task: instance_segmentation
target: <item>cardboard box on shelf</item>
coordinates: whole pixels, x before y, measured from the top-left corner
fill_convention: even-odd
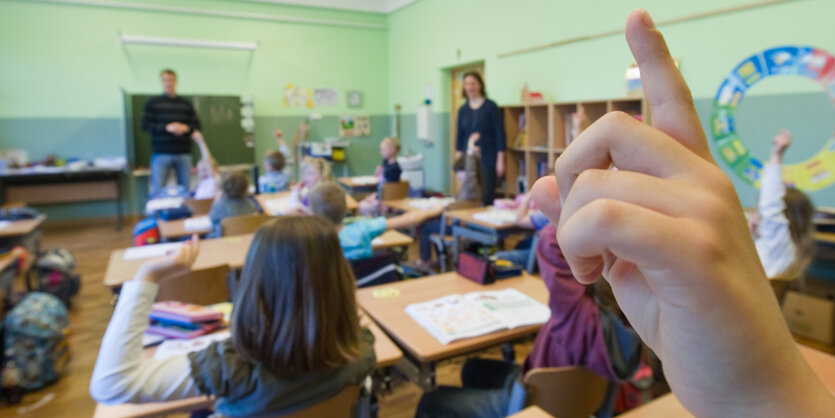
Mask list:
[[[835,301],[819,298],[795,291],[791,291],[786,293],[782,308],[784,316],[791,331],[800,336],[826,344],[832,344],[835,327]]]

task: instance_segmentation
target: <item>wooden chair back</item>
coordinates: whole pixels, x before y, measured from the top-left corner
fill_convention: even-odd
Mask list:
[[[400,181],[398,182],[386,182],[382,184],[380,200],[383,201],[396,200],[405,199],[409,197],[409,181]]]
[[[209,214],[210,209],[214,200],[212,199],[187,199],[184,205],[190,208],[194,217],[203,216]]]
[[[352,412],[356,403],[358,402],[360,390],[358,386],[354,385],[350,385],[333,397],[324,401],[292,414],[283,416],[286,418],[319,418],[323,417],[336,418],[349,418],[353,416]]]
[[[605,400],[609,384],[608,380],[584,367],[573,366],[569,367],[545,368],[533,369],[526,374],[524,380],[527,387],[527,394],[526,405],[536,405],[555,417],[566,418],[587,418],[593,415],[602,405]]]
[[[229,301],[230,293],[228,286],[228,280],[230,269],[228,264],[194,271],[183,277],[161,282],[156,301],[176,301],[200,305],[208,305]]]
[[[268,215],[262,214],[246,214],[248,215],[243,215],[228,217],[221,220],[221,228],[223,236],[245,235],[248,234],[253,233],[262,225],[272,218]]]

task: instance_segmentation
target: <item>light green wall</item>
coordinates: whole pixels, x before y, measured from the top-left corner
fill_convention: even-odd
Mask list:
[[[629,11],[641,7],[647,9],[657,22],[757,2],[753,0],[706,0],[695,2],[660,0],[602,0],[591,2],[532,0],[503,1],[497,0],[420,0],[388,16],[389,99],[391,104],[401,104],[406,114],[413,113],[424,97],[427,82],[434,85],[433,111],[443,116],[449,112],[449,68],[476,61],[484,61],[488,95],[500,104],[520,103],[520,90],[527,81],[531,89],[542,92],[548,101],[573,101],[620,97],[624,95],[624,74],[628,65],[634,62],[622,34],[499,59],[500,53],[622,28]],[[680,59],[682,72],[697,100],[703,103],[713,98],[722,80],[743,58],[769,47],[787,44],[805,44],[835,52],[835,26],[830,22],[835,10],[835,2],[828,0],[801,0],[682,23],[660,26],[674,56]],[[806,80],[786,78],[767,81],[753,88],[748,96],[766,96],[771,100],[779,100],[780,95],[823,94],[820,86]],[[448,130],[435,129],[437,143],[423,150],[440,163],[448,152]],[[800,155],[810,155],[819,149],[826,137],[799,140],[791,152]],[[744,204],[753,204],[757,191],[737,183]],[[404,143],[419,147],[413,131],[403,131]],[[803,118],[804,112],[790,110],[783,115],[787,122]],[[835,194],[816,193],[822,203],[835,204]],[[444,174],[433,187],[446,187],[448,174]],[[822,111],[832,115],[831,107]]]
[[[334,87],[339,89],[341,106],[316,109],[325,114],[338,114],[347,111],[344,97],[346,90],[361,90],[365,96],[365,107],[351,112],[380,113],[387,108],[387,38],[385,29],[361,29],[309,24],[268,22],[240,19],[126,10],[5,0],[0,2],[0,53],[3,63],[0,67],[0,116],[7,118],[45,117],[120,117],[122,113],[120,87],[132,92],[160,92],[158,73],[163,66],[176,69],[180,76],[179,90],[184,93],[215,94],[251,93],[255,99],[255,110],[258,115],[310,114],[309,109],[285,107],[281,101],[284,86],[289,82],[309,87]],[[380,15],[230,1],[144,0],[140,2],[184,7],[220,9],[381,24],[385,26],[385,17]],[[121,44],[116,41],[119,32],[136,35],[226,41],[259,42],[256,52]]]

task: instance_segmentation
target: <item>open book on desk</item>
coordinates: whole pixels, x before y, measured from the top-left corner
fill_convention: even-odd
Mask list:
[[[445,345],[452,341],[488,334],[493,332],[525,326],[545,323],[550,318],[550,311],[548,307],[517,290],[512,288],[503,290],[470,292],[464,295],[453,294],[429,301],[406,306],[406,312],[431,334]]]

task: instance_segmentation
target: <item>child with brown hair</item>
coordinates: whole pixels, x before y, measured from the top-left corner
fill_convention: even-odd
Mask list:
[[[348,262],[342,256],[336,232],[327,220],[310,216],[284,216],[269,222],[256,231],[234,294],[234,308],[231,320],[231,338],[213,343],[203,350],[159,360],[141,360],[142,335],[147,327],[152,304],[162,281],[173,280],[188,273],[198,254],[197,238],[184,244],[176,254],[145,262],[131,281],[125,283],[103,340],[90,385],[91,396],[98,402],[108,404],[170,401],[200,396],[215,396],[215,411],[224,416],[276,416],[296,412],[333,397],[348,385],[360,385],[376,367],[373,334],[360,326],[355,295],[355,279]]]
[[[258,213],[261,211],[260,205],[248,194],[249,181],[241,172],[234,171],[223,174],[220,190],[212,204],[208,215],[212,222],[213,226],[213,231],[208,235],[214,238],[222,236],[221,225],[221,221],[227,217]]]
[[[299,126],[293,138],[293,148],[291,149],[286,142],[281,129],[275,129],[273,133],[279,149],[270,151],[264,157],[264,164],[265,173],[258,178],[258,188],[261,193],[272,193],[288,190],[290,186],[291,174],[289,167],[295,163],[294,152],[299,142],[305,140],[309,131],[308,125],[303,121]]]
[[[443,209],[441,206],[427,210],[414,210],[392,218],[378,217],[372,218],[364,217],[355,219],[347,223],[343,222],[347,214],[346,195],[342,187],[332,182],[327,182],[319,185],[310,192],[310,209],[313,214],[321,216],[331,221],[339,232],[339,239],[346,258],[350,260],[356,260],[370,257],[373,253],[372,240],[387,230],[413,227],[431,218],[439,216]]]

